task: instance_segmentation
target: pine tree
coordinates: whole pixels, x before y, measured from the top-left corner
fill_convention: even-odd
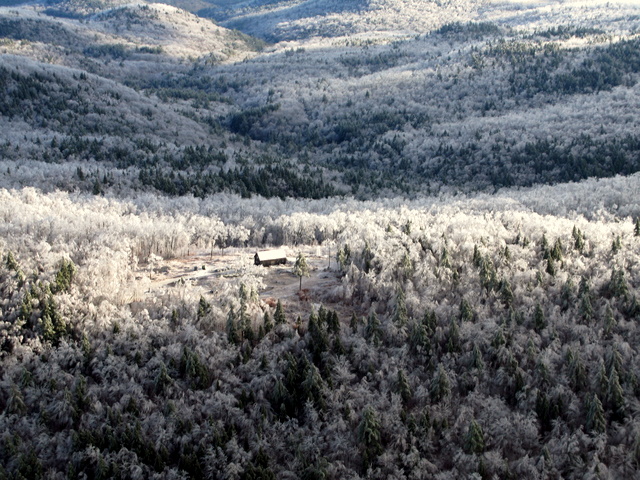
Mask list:
[[[545,328],[547,324],[544,313],[540,304],[538,302],[535,307],[534,316],[534,328],[537,332],[541,332]]]
[[[319,370],[312,362],[306,361],[304,365],[303,374],[303,380],[301,385],[305,401],[306,400],[311,400],[315,407],[322,409],[325,407],[323,395],[323,380]]]
[[[590,296],[585,294],[581,299],[580,310],[581,316],[584,320],[588,322],[592,318],[593,314],[593,309],[591,305]]]
[[[365,338],[370,341],[375,345],[379,345],[382,337],[382,332],[381,325],[375,311],[372,310],[368,318],[367,324],[365,328]]]
[[[507,308],[511,307],[514,299],[514,295],[509,281],[506,279],[501,280],[500,292],[501,298],[503,302]]]
[[[640,217],[638,217],[635,222],[634,229],[634,236],[639,237],[640,237]]]
[[[471,321],[473,320],[475,315],[471,306],[467,300],[463,298],[460,305],[460,320],[464,322],[465,321]]]
[[[65,292],[69,290],[76,272],[76,268],[73,262],[65,260],[63,260],[59,269],[56,275],[54,284],[52,288],[55,293]]]
[[[439,365],[438,371],[431,384],[430,389],[430,394],[434,401],[439,401],[449,396],[450,392],[450,383],[448,375],[446,371],[442,365]]]
[[[573,303],[574,289],[574,285],[572,279],[569,277],[562,287],[560,295],[561,302],[560,306],[561,306],[562,311],[566,311]]]
[[[546,272],[547,273],[553,277],[556,275],[556,270],[555,263],[553,257],[549,256],[547,259]]]
[[[264,312],[263,321],[263,328],[265,333],[268,333],[272,330],[274,325],[268,310]]]
[[[611,338],[613,331],[617,324],[617,322],[615,318],[612,310],[610,306],[607,306],[604,323],[604,329],[603,333],[606,338]]]
[[[587,378],[586,369],[578,353],[573,352],[570,348],[567,354],[567,362],[569,369],[569,382],[572,389],[577,392],[581,391],[587,386]]]
[[[563,252],[563,248],[561,240],[558,237],[555,242],[550,254],[551,258],[556,261],[561,261],[562,259]]]
[[[300,280],[299,290],[302,290],[301,283],[302,285],[302,277],[310,277],[310,271],[308,266],[306,260],[305,256],[301,253],[299,253],[295,262],[293,270],[294,275],[298,276]]]
[[[425,328],[427,336],[433,335],[436,329],[437,325],[437,320],[436,313],[432,310],[427,310],[424,314],[422,322]]]
[[[550,255],[549,248],[549,244],[545,234],[543,234],[541,241],[541,251],[543,259],[548,259]]]
[[[470,454],[474,454],[478,455],[484,452],[485,446],[484,435],[482,429],[474,418],[470,423],[468,429],[465,441],[465,449],[466,453]]]
[[[398,326],[401,327],[405,326],[408,320],[408,315],[405,300],[405,294],[403,288],[398,288],[396,292],[396,301],[393,318],[394,323]]]
[[[20,270],[20,268],[12,252],[10,251],[9,251],[6,256],[6,265],[9,270],[16,271],[16,272]]]
[[[594,435],[605,433],[606,427],[606,421],[602,404],[597,394],[594,393],[588,401],[587,410],[586,431]]]
[[[616,369],[612,369],[609,377],[608,386],[608,395],[607,399],[613,414],[613,418],[619,422],[623,419],[625,414],[626,404],[624,393],[619,381],[619,376]]]
[[[473,259],[472,257],[473,264],[476,268],[480,268],[483,259],[481,254],[478,249],[477,245],[474,244]]]
[[[611,251],[613,255],[617,254],[621,249],[622,248],[621,239],[619,235],[613,240],[612,244]]]
[[[444,268],[451,268],[451,264],[449,256],[448,250],[445,245],[442,248],[440,262],[440,266]]]
[[[426,328],[424,324],[420,322],[413,321],[410,326],[409,337],[409,344],[410,348],[413,353],[417,353],[430,354],[430,344],[429,339]]]
[[[625,300],[628,298],[629,288],[627,282],[625,278],[625,273],[623,269],[617,269],[613,267],[609,283],[607,287],[607,292],[609,296],[614,296]]]
[[[400,395],[402,399],[405,404],[411,400],[412,394],[410,386],[406,375],[403,370],[399,370],[398,373],[397,381],[396,385],[397,391]]]
[[[609,382],[606,371],[606,368],[603,360],[601,359],[599,363],[597,376],[595,380],[596,382],[595,387],[598,393],[601,398],[605,398],[608,394],[608,386]]]
[[[447,344],[447,351],[451,353],[458,352],[460,351],[460,337],[459,328],[455,319],[452,318],[449,329]]]
[[[211,310],[211,307],[209,303],[201,296],[199,301],[197,313],[197,320],[199,321],[205,317]]]
[[[362,449],[363,465],[363,469],[365,473],[382,452],[381,433],[380,422],[375,411],[372,406],[366,406],[362,413],[361,420],[357,428],[358,440]]]
[[[276,309],[274,315],[274,320],[276,325],[284,324],[286,321],[286,319],[281,301],[279,300],[278,300],[276,305]]]
[[[365,241],[365,245],[362,252],[363,269],[365,273],[369,273],[371,269],[374,256],[369,244],[368,241]]]
[[[472,366],[477,369],[479,370],[483,370],[485,366],[482,353],[479,348],[478,345],[474,345],[473,354],[473,359]]]
[[[227,337],[228,341],[232,344],[236,344],[239,340],[236,324],[236,315],[232,305],[227,316],[226,329]]]
[[[402,258],[400,265],[399,272],[401,272],[402,277],[406,280],[410,278],[414,271],[414,267],[413,262],[407,252],[405,252]]]
[[[356,334],[358,329],[358,325],[359,323],[358,318],[355,313],[354,311],[350,320],[350,321],[349,325],[353,334]]]
[[[573,229],[572,234],[574,241],[574,248],[577,250],[582,253],[582,252],[584,248],[584,238],[582,232],[574,226]]]
[[[338,315],[336,311],[329,311],[327,315],[327,328],[328,332],[337,335],[340,333],[341,327],[340,321]]]

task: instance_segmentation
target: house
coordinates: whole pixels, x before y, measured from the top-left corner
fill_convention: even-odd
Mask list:
[[[255,265],[259,265],[266,266],[286,264],[287,260],[284,250],[280,249],[274,250],[261,251],[257,252],[254,257],[254,261]]]

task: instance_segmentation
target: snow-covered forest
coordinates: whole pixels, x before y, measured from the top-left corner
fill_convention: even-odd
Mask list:
[[[14,478],[376,478],[633,478],[640,460],[640,426],[637,422],[640,357],[638,353],[640,227],[639,176],[482,196],[362,202],[243,199],[236,196],[170,199],[147,195],[125,199],[59,192],[46,194],[31,188],[1,192],[2,379],[0,385],[2,475]],[[310,289],[304,319],[288,313],[299,308],[294,298],[271,306],[260,293],[264,270],[247,259],[239,273],[214,290],[177,284],[149,296],[149,275],[167,258],[178,257],[223,241],[229,250],[252,252],[259,247],[284,244],[293,250],[334,244],[332,272],[342,280],[333,291]]]
[[[343,194],[364,198],[460,191],[493,191],[497,188],[561,182],[633,173],[639,169],[638,86],[640,71],[638,6],[623,3],[604,8],[598,1],[588,8],[577,3],[511,10],[489,3],[458,19],[443,9],[432,29],[415,22],[403,32],[370,29],[353,35],[304,38],[272,44],[214,24],[211,20],[165,5],[126,5],[74,16],[56,9],[1,8],[0,121],[4,137],[0,147],[10,185],[35,186],[38,178],[25,179],[25,171],[40,169],[31,163],[66,165],[65,180],[52,187],[90,191],[141,189],[175,195],[191,194],[200,197],[226,191],[246,196],[318,198]],[[407,18],[390,10],[385,18]],[[37,187],[52,188],[47,180]],[[365,12],[384,12],[373,6]],[[367,24],[362,12],[360,28]]]
[[[172,5],[110,1],[64,0],[0,8],[0,479],[189,479],[633,479],[640,469],[640,172],[639,152],[640,8],[633,2],[447,0],[443,1],[171,1]],[[286,266],[255,266],[255,252],[279,247],[290,260]]]

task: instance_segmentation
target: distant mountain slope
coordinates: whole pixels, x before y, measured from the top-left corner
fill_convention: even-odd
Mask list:
[[[38,7],[0,9],[0,53],[3,62],[0,152],[9,161],[99,162],[100,168],[122,171],[130,186],[151,186],[168,194],[208,195],[227,188],[245,195],[320,197],[346,191],[361,196],[426,193],[452,189],[472,191],[627,174],[640,171],[639,98],[640,40],[633,32],[640,8],[630,4],[611,4],[602,22],[592,17],[604,4],[540,2],[498,4],[494,2],[378,2],[337,4],[300,2],[287,4],[287,8],[316,12],[330,5],[337,18],[358,17],[347,37],[308,39],[263,46],[261,42],[169,5],[117,5],[80,18],[54,16]],[[450,22],[421,35],[382,30],[405,18],[406,8],[428,8],[448,9],[461,18],[469,14],[492,22]],[[376,12],[386,21],[367,28],[362,19]],[[447,16],[415,17],[416,21],[443,21]],[[280,1],[260,7],[275,14]],[[254,2],[244,4],[246,14],[258,11]],[[551,18],[567,18],[577,23],[549,23]],[[236,2],[220,6],[240,8]]]
[[[299,0],[277,1],[272,0],[218,1],[213,0],[210,7],[199,11],[200,15],[213,17],[223,25],[272,41],[301,39],[316,36],[334,37],[367,32],[393,32],[409,34],[426,33],[450,22],[490,21],[509,26],[533,28],[547,28],[551,25],[568,24],[590,27],[604,23],[613,23],[615,27],[627,30],[637,21],[634,2],[627,0],[608,2],[603,0],[583,1],[546,0],[530,1],[472,0],[350,0],[346,1],[326,0]],[[173,4],[180,5],[182,0],[173,0]]]
[[[290,1],[277,2],[260,0],[251,2],[240,2],[230,5],[228,1],[216,8],[199,11],[203,15],[211,15],[225,26],[243,31],[270,40],[290,40],[315,36],[342,36],[357,33],[377,31],[425,32],[451,21],[468,21],[473,17],[473,13],[481,4],[483,0],[452,0],[445,2],[429,0],[424,1],[370,0],[351,0],[347,1],[325,0]]]
[[[0,37],[6,38],[0,47],[2,53],[18,53],[40,59],[47,57],[54,62],[91,70],[87,65],[91,63],[93,58],[116,57],[121,61],[136,53],[156,54],[153,58],[148,56],[136,60],[165,62],[185,58],[201,58],[206,56],[209,60],[217,62],[243,58],[248,54],[262,48],[263,43],[238,32],[218,26],[209,20],[198,17],[186,11],[162,4],[139,4],[113,7],[80,19],[55,17],[33,9],[0,9]]]
[[[200,18],[186,11],[168,5],[158,4],[149,5],[129,5],[103,11],[90,18],[89,25],[108,34],[117,35],[134,44],[149,44],[160,47],[170,56],[181,57],[211,55],[220,60],[225,60],[237,54],[254,50],[261,47],[261,43],[237,32],[233,32],[214,24],[209,20]]]

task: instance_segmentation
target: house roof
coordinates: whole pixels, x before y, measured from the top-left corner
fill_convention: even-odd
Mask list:
[[[286,258],[286,254],[283,249],[277,249],[273,250],[259,251],[256,254],[260,261],[266,261]]]

